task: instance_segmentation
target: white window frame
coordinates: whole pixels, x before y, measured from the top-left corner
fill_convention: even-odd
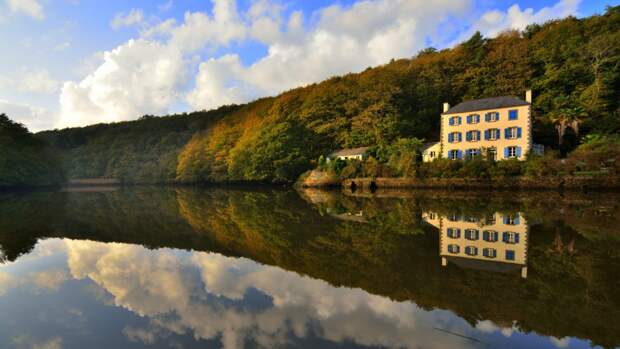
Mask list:
[[[509,136],[508,139],[517,139],[518,137],[518,128],[516,127],[510,127],[508,128],[509,132]]]
[[[498,231],[492,230],[486,230],[484,231],[483,232],[483,239],[484,241],[493,243],[498,241],[500,236]],[[489,234],[489,238],[488,240],[484,239],[484,232],[488,232]],[[494,238],[491,238],[491,236],[493,233]]]
[[[497,122],[499,119],[499,112],[489,112],[488,115],[490,115],[490,119],[489,122]]]
[[[500,130],[496,128],[491,128],[493,129],[488,129],[489,133],[489,141],[495,141],[499,139],[500,138],[496,137],[497,133],[496,131]]]
[[[508,236],[507,242],[506,240],[505,243],[510,244],[516,244],[516,237],[518,233],[514,232],[506,231],[508,232],[503,232],[509,235]]]
[[[451,121],[452,122],[451,126],[460,126],[461,124],[461,120],[462,120],[460,116],[451,116],[449,120],[449,125]]]
[[[515,146],[509,146],[508,149],[508,158],[517,158],[517,147]]]
[[[468,115],[472,121],[472,122],[468,124],[477,124],[480,122],[475,120],[477,119],[480,120],[480,115],[478,114],[472,114]]]

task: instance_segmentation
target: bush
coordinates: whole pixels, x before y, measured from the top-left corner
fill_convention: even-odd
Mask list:
[[[562,165],[556,152],[547,152],[544,156],[529,154],[527,160],[522,165],[522,171],[524,176],[532,178],[547,177],[552,177],[557,175],[562,172]]]
[[[438,158],[431,162],[425,163],[422,164],[419,169],[419,175],[424,178],[449,178],[456,177],[459,171],[463,165],[463,161],[456,161],[442,158]]]
[[[465,161],[462,166],[457,173],[459,177],[468,178],[475,178],[486,179],[490,177],[490,168],[494,167],[494,163],[485,160],[480,158],[477,158]]]
[[[492,167],[490,173],[493,178],[497,178],[516,177],[521,175],[522,171],[522,163],[517,159],[509,159],[507,160],[502,160],[496,162],[494,167]]]

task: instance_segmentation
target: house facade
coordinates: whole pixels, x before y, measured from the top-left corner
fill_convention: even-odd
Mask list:
[[[441,157],[454,160],[463,160],[483,156],[495,160],[515,159],[524,160],[528,152],[542,153],[541,147],[534,144],[532,134],[532,117],[531,112],[532,92],[527,90],[525,100],[508,96],[466,101],[452,107],[445,103],[440,125],[440,140],[436,146],[424,150],[423,155],[424,161],[433,161],[432,151],[439,147]]]
[[[513,270],[519,270],[522,278],[527,278],[527,255],[529,226],[521,213],[507,214],[497,212],[481,218],[462,215],[442,215],[432,212],[427,212],[422,215],[425,221],[439,229],[440,254],[442,266],[446,266],[451,262],[462,266],[501,272],[507,272]]]

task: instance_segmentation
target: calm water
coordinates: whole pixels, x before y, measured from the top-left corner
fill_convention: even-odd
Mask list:
[[[120,190],[14,194],[0,194],[0,348],[283,348],[588,348],[594,346],[612,348],[620,346],[620,197],[616,195],[502,194],[476,194],[441,192],[410,192],[348,193],[318,191],[141,188]]]

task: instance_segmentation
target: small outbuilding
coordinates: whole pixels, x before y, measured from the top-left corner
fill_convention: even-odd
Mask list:
[[[366,154],[370,147],[359,147],[356,148],[343,149],[332,153],[327,157],[329,161],[338,159],[343,160],[349,160],[354,159],[359,160],[363,160]]]
[[[422,149],[422,154],[423,162],[431,162],[436,159],[440,157],[441,153],[441,143],[439,142],[433,142],[429,143],[425,143]]]

